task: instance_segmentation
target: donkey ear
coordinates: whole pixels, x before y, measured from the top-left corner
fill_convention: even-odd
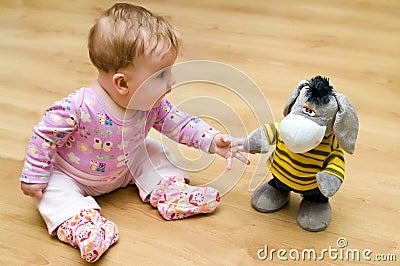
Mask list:
[[[357,114],[354,107],[346,96],[341,94],[337,93],[335,95],[338,105],[338,111],[336,115],[333,127],[334,132],[340,146],[349,154],[353,154],[355,149],[355,144],[357,137],[359,125]]]
[[[302,89],[306,86],[308,86],[310,85],[308,81],[306,80],[301,80],[293,92],[291,96],[288,100],[283,110],[283,113],[285,117],[291,110],[291,108],[299,95],[301,90]]]

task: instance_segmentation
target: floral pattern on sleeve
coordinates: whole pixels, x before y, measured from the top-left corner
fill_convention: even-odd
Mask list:
[[[178,142],[187,146],[197,148],[207,152],[209,152],[209,148],[214,137],[214,136],[220,132],[209,125],[204,121],[197,117],[189,114],[180,110],[171,104],[165,97],[157,110],[157,118],[153,126],[157,130],[161,133]]]

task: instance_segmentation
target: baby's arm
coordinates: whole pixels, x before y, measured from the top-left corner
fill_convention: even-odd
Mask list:
[[[64,145],[71,133],[76,130],[78,117],[76,110],[78,111],[75,99],[76,94],[72,94],[66,98],[53,104],[46,112],[38,124],[34,127],[32,135],[29,142],[25,158],[24,167],[20,178],[21,184],[21,188],[24,194],[40,199],[44,190],[46,187],[50,177],[50,173],[52,169],[52,159],[58,148]]]
[[[153,125],[154,128],[171,139],[179,143],[184,144],[189,147],[193,147],[204,151],[209,152],[211,144],[215,136],[221,132],[208,125],[206,122],[199,118],[180,110],[171,104],[168,100],[164,98],[157,111],[157,116]]]
[[[243,146],[243,140],[234,138],[215,129],[199,118],[191,115],[180,110],[175,107],[164,98],[158,111],[157,117],[154,128],[170,138],[182,144],[200,149],[206,152],[215,153],[227,159],[227,168],[230,169],[231,163],[231,158],[234,157],[249,165],[249,161],[239,152],[244,151]]]

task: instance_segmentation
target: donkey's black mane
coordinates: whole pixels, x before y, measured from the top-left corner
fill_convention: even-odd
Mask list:
[[[307,88],[306,95],[308,97],[308,101],[314,103],[318,105],[327,104],[330,100],[334,94],[334,91],[333,87],[329,84],[329,79],[325,77],[317,76],[310,79],[310,86]]]

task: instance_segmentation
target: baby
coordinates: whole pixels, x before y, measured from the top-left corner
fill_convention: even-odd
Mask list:
[[[167,220],[181,219],[196,214],[213,212],[219,205],[220,194],[215,188],[190,186],[188,174],[176,166],[176,162],[170,152],[163,147],[161,143],[148,137],[149,130],[153,128],[177,142],[222,156],[229,162],[232,156],[248,164],[247,160],[241,153],[243,140],[233,138],[216,130],[200,119],[175,108],[165,97],[174,84],[171,68],[175,61],[179,50],[179,43],[173,27],[161,17],[153,14],[142,7],[121,3],[113,6],[100,17],[90,31],[88,45],[90,59],[98,71],[98,78],[89,86],[78,90],[49,107],[40,121],[34,128],[28,147],[21,179],[21,188],[24,194],[38,199],[38,209],[46,224],[50,234],[80,250],[81,257],[88,262],[95,262],[119,237],[117,225],[100,215],[100,207],[93,197],[133,184],[137,186],[142,200],[157,208],[162,217]]]

